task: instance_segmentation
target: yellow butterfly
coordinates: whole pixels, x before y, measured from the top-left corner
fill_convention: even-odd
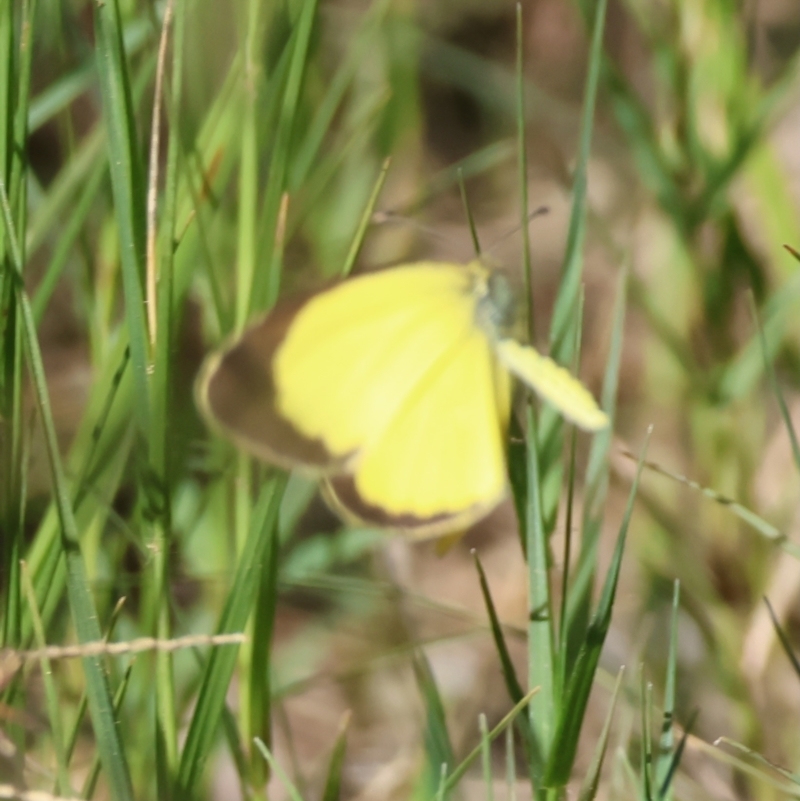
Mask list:
[[[325,499],[344,520],[382,526],[414,536],[436,536],[464,528],[493,510],[507,492],[505,456],[513,374],[582,429],[599,430],[609,423],[586,388],[555,362],[508,336],[510,292],[503,278],[478,262],[467,264],[420,262],[360,275],[304,297],[283,301],[229,346],[208,357],[198,384],[198,402],[208,420],[244,450],[281,467],[300,468],[322,478]]]

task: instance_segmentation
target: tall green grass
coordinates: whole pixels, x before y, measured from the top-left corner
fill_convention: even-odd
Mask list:
[[[764,757],[797,760],[787,722],[776,735],[739,665],[749,616],[769,589],[778,541],[793,559],[787,511],[760,508],[756,470],[772,433],[793,442],[790,407],[797,374],[796,263],[782,245],[797,244],[798,210],[771,136],[798,88],[796,59],[767,84],[749,63],[745,14],[722,0],[657,4],[628,0],[628,22],[649,55],[642,61],[655,99],[644,97],[614,57],[604,3],[576,2],[588,53],[580,108],[549,99],[529,78],[524,42],[534,8],[506,8],[517,56],[503,66],[445,40],[401,5],[379,0],[360,10],[304,0],[217,5],[183,0],[152,6],[110,0],[78,10],[24,1],[0,5],[0,252],[0,523],[3,696],[0,721],[11,748],[0,769],[0,784],[36,787],[63,797],[210,798],[220,758],[234,765],[242,797],[261,797],[280,783],[292,797],[311,798],[306,764],[293,765],[280,737],[287,705],[330,654],[313,626],[362,619],[381,605],[404,624],[395,651],[377,655],[406,667],[420,713],[418,742],[402,786],[405,797],[454,798],[475,778],[482,798],[513,797],[522,782],[535,798],[698,797],[693,774],[679,763],[689,748],[725,733],[740,749],[725,778],[758,799],[772,797]],[[529,331],[544,333],[552,356],[578,372],[593,348],[592,313],[605,315],[603,365],[585,364],[599,378],[601,403],[638,456],[654,423],[649,453],[716,491],[736,513],[639,472],[624,483],[611,429],[585,446],[553,411],[526,399],[509,442],[509,472],[528,584],[523,632],[503,621],[481,548],[474,555],[474,585],[487,613],[471,630],[492,641],[503,715],[477,720],[467,748],[454,737],[455,709],[405,611],[410,599],[377,579],[374,561],[387,542],[378,531],[321,530],[310,484],[255,463],[207,433],[197,419],[190,388],[200,350],[217,345],[289,292],[379,261],[410,259],[408,244],[368,225],[376,208],[423,210],[432,198],[461,193],[480,229],[479,194],[504,169],[517,175],[511,214],[522,221],[520,255]],[[551,314],[537,300],[537,240],[530,233],[532,130],[551,114],[571,128],[568,222]],[[429,176],[423,129],[424,84],[447,81],[514,131]],[[41,645],[245,631],[247,643],[113,656],[87,652],[77,668],[41,653],[15,671],[15,654]],[[636,210],[655,240],[643,255],[591,193],[595,160],[629,171]],[[650,620],[670,637],[630,648],[646,665],[612,681],[601,658],[623,592],[630,630],[643,631]],[[357,718],[341,721],[317,757],[320,794],[329,800],[352,792],[349,743]],[[325,598],[322,610],[289,634],[278,630],[285,597],[299,579]],[[583,285],[598,249],[613,263],[609,308],[598,312]],[[61,430],[57,369],[86,377],[80,415]],[[83,350],[62,364],[51,329],[67,307]],[[37,174],[36,134],[59,144],[52,178]],[[713,687],[711,716],[731,721],[724,733],[704,728],[704,697],[692,687]],[[694,667],[683,659],[682,632],[702,642]],[[647,335],[625,339],[626,315]],[[693,730],[687,739],[671,727],[676,720]],[[743,298],[753,293],[758,325]],[[524,669],[514,644],[524,641]],[[626,353],[643,366],[631,372]]]

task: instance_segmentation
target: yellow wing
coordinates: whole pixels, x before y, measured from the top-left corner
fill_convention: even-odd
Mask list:
[[[474,328],[476,302],[470,273],[459,265],[420,263],[358,277],[317,295],[299,310],[276,352],[272,368],[278,411],[306,437],[320,440],[334,456],[341,457],[356,452],[380,437],[422,379]]]
[[[564,368],[551,359],[540,354],[532,347],[523,345],[511,339],[503,339],[496,343],[495,348],[499,359],[509,370],[544,399],[551,404],[567,419],[586,430],[600,430],[609,424],[609,418],[598,406],[590,392]]]
[[[368,444],[354,463],[352,476],[338,476],[329,482],[328,495],[349,517],[397,529],[420,536],[429,536],[469,525],[492,509],[505,495],[505,433],[508,417],[509,375],[498,367],[490,341],[482,330],[474,326],[408,394],[381,436]]]

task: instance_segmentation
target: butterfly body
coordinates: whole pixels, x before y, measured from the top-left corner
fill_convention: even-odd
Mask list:
[[[304,468],[323,477],[325,498],[343,517],[427,537],[464,527],[490,511],[506,493],[505,442],[510,410],[513,371],[583,428],[601,428],[607,421],[586,389],[555,363],[507,336],[511,320],[510,294],[502,277],[476,262],[468,265],[422,262],[366,274],[337,284],[306,298],[280,304],[232,345],[209,359],[200,383],[200,403],[209,418],[239,444],[256,455],[283,466]]]

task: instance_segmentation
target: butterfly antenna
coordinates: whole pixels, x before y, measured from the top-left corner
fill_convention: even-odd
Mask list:
[[[452,240],[435,229],[400,213],[392,211],[377,211],[372,214],[371,220],[372,224],[376,225],[399,224],[405,224],[410,226],[415,230],[445,245],[452,246]]]
[[[509,239],[510,237],[519,233],[521,229],[521,225],[517,224],[502,234],[496,239],[492,243],[483,253],[489,255],[500,245]],[[541,206],[528,214],[527,221],[529,223],[536,218],[548,214],[550,210],[548,206]]]

